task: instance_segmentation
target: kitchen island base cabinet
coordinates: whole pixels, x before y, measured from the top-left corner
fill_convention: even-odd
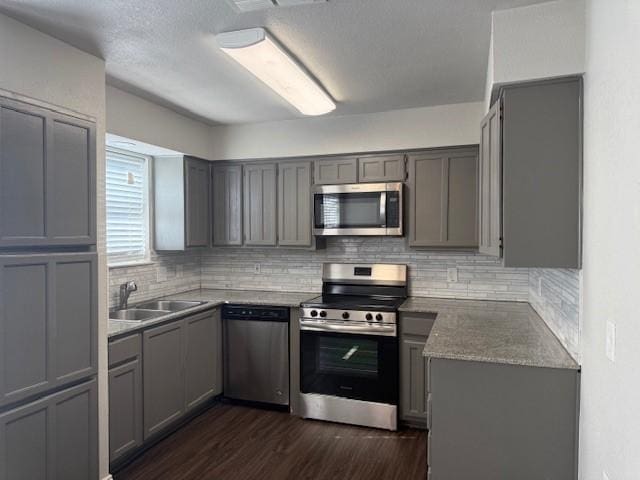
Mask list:
[[[575,370],[547,368],[430,358],[428,362],[430,387],[428,462],[431,480],[486,480],[507,479],[530,480],[577,480],[577,435],[579,372]]]
[[[98,479],[97,392],[96,379],[67,389],[14,409],[0,414],[0,479],[5,480],[24,479],[77,480]]]

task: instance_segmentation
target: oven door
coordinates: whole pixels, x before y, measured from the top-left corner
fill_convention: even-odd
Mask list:
[[[322,394],[359,400],[397,405],[398,401],[398,341],[397,336],[344,333],[325,331],[306,330],[301,326],[301,392]]]
[[[327,185],[314,187],[314,235],[402,235],[402,183],[397,183],[384,184]]]

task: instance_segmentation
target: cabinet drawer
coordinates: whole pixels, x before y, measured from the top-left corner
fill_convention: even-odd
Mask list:
[[[130,359],[140,356],[141,352],[141,335],[138,333],[132,335],[116,339],[110,342],[108,347],[109,367],[116,365]]]
[[[401,334],[417,335],[422,336],[428,336],[435,320],[437,314],[431,313],[409,313],[411,314],[402,313],[400,317],[400,328]]]

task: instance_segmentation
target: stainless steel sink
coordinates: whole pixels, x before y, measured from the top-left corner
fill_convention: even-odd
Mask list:
[[[207,302],[197,301],[166,300],[154,300],[156,301],[151,301],[140,304],[135,307],[137,309],[158,310],[162,310],[166,311],[175,312],[183,310],[204,304]]]
[[[134,321],[141,321],[160,317],[173,312],[166,310],[156,309],[129,308],[131,309],[126,309],[111,311],[108,316],[111,320]]]

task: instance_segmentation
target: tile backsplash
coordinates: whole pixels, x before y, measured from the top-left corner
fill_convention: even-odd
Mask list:
[[[527,301],[529,293],[528,270],[503,268],[499,259],[476,254],[415,250],[407,248],[405,238],[353,237],[327,238],[327,248],[314,251],[289,249],[241,248],[217,248],[204,252],[202,258],[202,287],[258,290],[273,289],[285,291],[318,292],[321,288],[321,267],[323,262],[366,263],[400,263],[409,265],[409,289],[411,295],[440,297]],[[457,269],[457,281],[448,281],[448,269]]]
[[[404,238],[354,237],[327,238],[326,249],[308,250],[276,248],[224,247],[184,253],[153,253],[150,264],[109,269],[109,306],[117,305],[119,284],[135,279],[139,288],[131,297],[132,303],[198,288],[295,291],[315,293],[321,290],[321,267],[323,262],[364,263],[396,263],[407,264],[409,268],[409,294],[415,296],[469,299],[485,299],[511,301],[529,301],[574,358],[579,361],[579,337],[580,271],[564,269],[538,269],[504,268],[500,259],[473,253],[409,249]]]

